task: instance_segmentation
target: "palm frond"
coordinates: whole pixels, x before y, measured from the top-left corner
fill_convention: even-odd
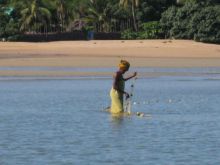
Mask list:
[[[41,15],[45,16],[48,20],[51,18],[51,12],[47,9],[43,7],[41,7],[40,6],[39,11],[41,14]]]

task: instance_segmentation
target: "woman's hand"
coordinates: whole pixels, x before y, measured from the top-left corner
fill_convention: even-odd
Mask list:
[[[136,77],[137,76],[137,72],[134,72],[133,75],[133,77]]]
[[[128,93],[127,92],[123,93],[125,94],[125,98],[128,99],[130,97]]]
[[[133,75],[131,75],[130,77],[123,79],[126,81],[132,78],[137,76],[137,72],[134,72]]]

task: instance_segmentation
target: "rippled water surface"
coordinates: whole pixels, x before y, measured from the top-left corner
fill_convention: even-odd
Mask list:
[[[108,93],[112,83],[112,79],[99,79],[95,78],[91,79],[46,79],[42,80],[33,78],[31,79],[6,79],[2,78],[0,81],[0,165],[38,165],[42,164],[53,165],[80,164],[84,165],[91,164],[99,165],[106,164],[133,165],[137,164],[168,165],[220,165],[220,159],[220,78],[211,76],[207,77],[162,77],[143,79],[138,79],[135,84],[133,112],[143,112],[148,115],[142,118],[137,116],[116,118],[101,110],[108,106],[110,102]],[[127,87],[131,85],[128,82]]]

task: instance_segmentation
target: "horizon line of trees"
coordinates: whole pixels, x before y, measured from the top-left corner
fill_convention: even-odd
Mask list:
[[[21,34],[34,33],[55,33],[70,32],[76,30],[100,32],[120,32],[123,39],[143,39],[166,38],[191,39],[199,41],[220,43],[220,0],[0,0],[0,38],[14,39]]]

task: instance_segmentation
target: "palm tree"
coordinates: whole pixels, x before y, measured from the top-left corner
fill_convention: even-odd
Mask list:
[[[77,15],[76,11],[80,10],[77,8],[79,4],[83,0],[79,1],[81,0],[53,0],[55,11],[56,9],[56,13],[59,26],[61,29],[61,31],[63,31],[76,16]]]
[[[91,0],[89,4],[88,10],[87,11],[87,15],[84,20],[89,24],[93,26],[93,29],[94,27],[96,31],[107,32],[109,32],[111,27],[111,18],[108,16],[111,16],[110,11],[110,6],[105,1],[101,0]]]
[[[119,4],[125,8],[127,8],[131,7],[132,13],[133,22],[135,31],[138,31],[138,29],[136,17],[135,8],[139,6],[139,4],[140,0],[120,0]]]
[[[28,0],[30,1],[24,0],[23,2],[25,1],[24,5],[23,3],[23,8],[20,13],[21,13],[21,23],[20,30],[23,31],[30,29],[34,30],[34,32],[35,32],[43,26],[47,26],[49,21],[50,21],[51,16],[51,12],[45,7],[44,7],[42,2],[40,1],[42,0]]]

